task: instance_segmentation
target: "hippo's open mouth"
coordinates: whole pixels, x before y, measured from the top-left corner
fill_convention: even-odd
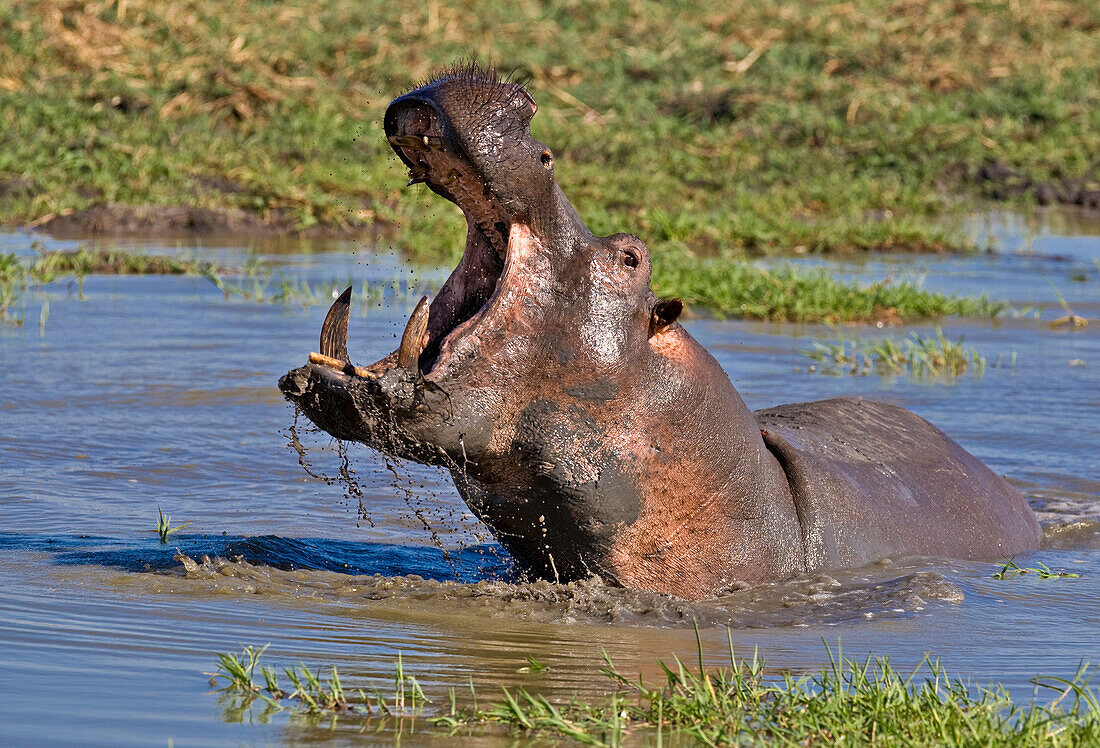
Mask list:
[[[489,188],[486,180],[466,156],[464,146],[450,128],[445,116],[427,104],[410,102],[388,111],[385,124],[388,141],[409,168],[409,185],[423,183],[461,209],[467,221],[467,238],[462,259],[430,305],[422,301],[410,319],[397,356],[403,364],[415,360],[420,373],[429,374],[453,342],[474,327],[496,292],[508,257],[509,238],[514,220]],[[392,363],[388,357],[367,368],[378,374]]]

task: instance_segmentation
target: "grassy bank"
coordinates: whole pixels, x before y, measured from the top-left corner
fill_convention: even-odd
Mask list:
[[[41,286],[67,279],[75,279],[82,295],[83,281],[89,275],[186,275],[207,277],[217,282],[220,269],[212,263],[177,257],[154,256],[146,254],[84,248],[74,251],[46,251],[36,244],[36,253],[32,256],[21,257],[13,253],[0,254],[0,323],[19,325],[24,321],[22,314],[13,314],[12,310],[30,286]],[[43,315],[48,315],[48,298],[43,307]]]
[[[748,261],[725,259],[698,260],[686,254],[670,252],[654,257],[653,284],[656,291],[665,296],[678,297],[690,304],[708,309],[719,315],[755,319],[803,322],[881,322],[887,325],[908,321],[953,315],[973,317],[993,317],[1007,310],[1007,304],[991,301],[985,297],[958,297],[925,290],[907,281],[888,281],[866,285],[839,280],[824,270],[789,264],[768,269]]]
[[[371,720],[382,730],[388,720],[426,718],[437,730],[469,736],[471,730],[506,726],[519,736],[570,740],[589,745],[672,744],[728,745],[732,744],[938,746],[1012,745],[1019,746],[1067,746],[1095,744],[1100,738],[1100,697],[1090,683],[1091,672],[1084,664],[1073,679],[1039,678],[1034,682],[1050,694],[1050,704],[1015,703],[1001,686],[973,687],[949,677],[939,663],[927,658],[914,672],[899,671],[886,659],[848,660],[829,652],[830,665],[806,677],[774,674],[756,654],[751,660],[735,656],[731,638],[728,669],[706,669],[701,658],[694,668],[677,659],[663,667],[666,682],[656,685],[627,679],[608,658],[598,672],[610,680],[616,692],[606,698],[555,703],[523,689],[504,689],[501,700],[487,702],[474,691],[472,707],[460,707],[454,689],[448,705],[425,708],[427,700],[419,684],[398,665],[392,694],[353,688],[341,682],[335,667],[327,675],[312,671],[303,664],[283,670],[285,689],[276,670],[258,663],[263,649],[246,648],[242,654],[219,654],[216,679],[240,699],[232,713],[259,698],[270,711],[290,710],[316,719],[324,716]],[[529,658],[529,668],[546,668]]]
[[[881,322],[888,324],[946,316],[995,316],[1007,310],[1007,305],[980,297],[956,297],[928,291],[906,282],[865,286],[841,281],[822,271],[803,269],[793,263],[768,270],[745,260],[697,262],[686,256],[674,254],[659,262],[663,274],[656,288],[665,295],[681,297],[690,304],[721,316],[779,321],[820,322]],[[81,286],[86,275],[159,274],[200,276],[208,279],[227,297],[251,303],[279,303],[305,306],[328,305],[343,288],[353,285],[361,305],[386,298],[408,300],[438,290],[399,280],[370,286],[350,278],[318,281],[276,270],[257,260],[250,260],[243,268],[229,269],[185,258],[84,248],[74,251],[46,251],[39,245],[34,257],[0,253],[0,321],[19,324],[23,318],[10,312],[26,289],[73,277]]]
[[[422,188],[405,191],[403,173],[381,138],[381,114],[388,100],[432,69],[472,53],[526,79],[541,106],[534,133],[554,148],[560,181],[595,231],[635,231],[658,252],[673,243],[700,253],[946,249],[966,246],[941,220],[987,192],[1006,169],[1027,182],[1096,181],[1100,148],[1100,5],[1084,0],[861,0],[826,4],[804,0],[739,3],[719,11],[709,2],[567,2],[562,4],[436,1],[413,5],[366,0],[270,3],[254,0],[166,2],[5,2],[0,27],[0,221],[14,225],[106,204],[233,210],[284,230],[398,228],[394,241],[426,259],[452,259],[463,234],[460,216]]]

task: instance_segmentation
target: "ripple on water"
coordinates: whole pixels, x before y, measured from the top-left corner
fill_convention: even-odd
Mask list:
[[[257,594],[291,602],[307,598],[310,605],[325,604],[333,608],[371,604],[373,614],[383,608],[421,608],[435,615],[478,616],[530,621],[655,627],[724,626],[743,628],[786,626],[827,625],[872,618],[912,616],[932,605],[962,602],[962,589],[942,575],[921,566],[883,562],[859,571],[811,575],[781,582],[730,591],[708,600],[690,601],[665,594],[615,587],[595,578],[563,584],[546,581],[511,581],[499,578],[468,582],[428,578],[413,574],[398,576],[348,574],[322,569],[291,569],[251,563],[243,558],[204,557],[199,561],[181,553],[176,568],[141,575],[133,581],[154,593],[195,592]]]

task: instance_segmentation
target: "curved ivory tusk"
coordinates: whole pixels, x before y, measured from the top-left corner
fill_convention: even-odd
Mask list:
[[[411,315],[403,333],[397,359],[398,365],[409,370],[417,370],[419,357],[423,349],[423,339],[428,324],[430,308],[429,297],[425,295],[419,302]]]
[[[320,352],[323,356],[346,363],[350,363],[350,359],[347,349],[347,336],[350,302],[353,287],[349,287],[335,300],[327,314],[322,326],[320,336]]]

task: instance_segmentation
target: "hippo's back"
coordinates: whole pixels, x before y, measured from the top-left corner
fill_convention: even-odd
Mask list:
[[[780,462],[787,474],[803,530],[808,569],[858,566],[887,556],[912,554],[956,558],[993,558],[1039,547],[1040,528],[1022,495],[937,428],[908,410],[888,404],[853,397],[784,405],[755,412],[766,444]]]

